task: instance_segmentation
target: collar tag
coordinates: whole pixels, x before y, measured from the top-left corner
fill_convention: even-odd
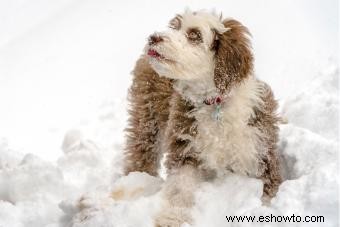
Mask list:
[[[215,108],[211,115],[214,120],[219,121],[220,121],[221,117],[221,108],[223,100],[223,97],[221,96],[217,96],[212,98],[206,99],[202,102],[207,105],[214,105]]]
[[[221,113],[221,104],[217,104],[215,108],[215,109],[212,114],[212,118],[217,121],[220,121],[221,119],[221,115],[220,117]]]

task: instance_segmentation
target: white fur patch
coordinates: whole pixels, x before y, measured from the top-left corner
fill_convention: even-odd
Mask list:
[[[193,113],[198,123],[198,135],[192,143],[196,150],[200,152],[201,157],[204,161],[205,167],[215,170],[219,174],[223,174],[228,170],[246,175],[255,176],[259,176],[259,168],[258,164],[261,153],[259,153],[259,145],[260,132],[255,128],[248,125],[248,120],[253,114],[253,107],[261,103],[260,95],[261,91],[261,86],[252,76],[237,87],[234,88],[229,96],[225,100],[221,107],[220,114],[220,119],[216,120],[212,115],[216,107],[215,105],[202,105],[196,109]]]
[[[253,108],[262,104],[261,94],[263,91],[262,85],[253,77],[251,76],[238,86],[233,88],[223,102],[219,114],[219,121],[213,116],[217,106],[204,104],[203,100],[208,97],[214,97],[218,93],[213,83],[178,81],[175,85],[175,90],[181,94],[184,98],[193,102],[196,107],[191,113],[197,121],[198,133],[197,137],[192,139],[191,145],[196,151],[200,153],[204,168],[216,170],[218,175],[224,175],[227,171],[231,171],[245,175],[254,176],[260,176],[261,172],[258,164],[262,154],[260,140],[263,136],[258,129],[248,125],[248,121],[253,114]]]

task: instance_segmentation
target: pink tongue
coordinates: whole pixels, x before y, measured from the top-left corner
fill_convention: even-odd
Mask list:
[[[153,57],[157,57],[160,56],[155,50],[149,49],[148,51],[148,55]]]

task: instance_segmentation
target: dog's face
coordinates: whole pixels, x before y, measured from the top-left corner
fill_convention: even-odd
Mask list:
[[[170,21],[168,30],[155,33],[149,37],[148,43],[145,49],[151,66],[159,75],[178,80],[200,80],[213,79],[217,88],[223,93],[228,89],[229,85],[235,81],[240,81],[247,76],[252,69],[252,55],[249,48],[248,33],[247,29],[238,22],[234,20],[226,20],[222,21],[218,16],[204,11],[192,12],[186,12],[182,15],[178,15]]]
[[[149,37],[147,53],[150,57],[150,62],[152,66],[160,75],[175,79],[184,80],[194,80],[201,79],[214,71],[214,59],[215,51],[213,47],[217,32],[223,33],[226,29],[217,17],[211,14],[201,12],[197,13],[186,12],[184,15],[178,15],[169,22],[169,28],[167,31],[155,33]]]

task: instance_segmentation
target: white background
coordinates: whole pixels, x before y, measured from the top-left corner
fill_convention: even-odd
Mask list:
[[[265,0],[249,1],[244,0],[238,1],[184,1],[180,0],[164,1],[96,1],[66,0],[54,1],[32,0],[0,0],[0,138],[4,137],[11,147],[21,151],[34,153],[46,159],[53,160],[61,155],[60,145],[65,132],[92,118],[104,101],[124,100],[131,80],[130,72],[136,60],[142,52],[147,36],[156,30],[165,28],[170,18],[188,7],[193,10],[202,9],[215,9],[226,17],[234,17],[249,27],[252,34],[256,63],[255,67],[257,75],[273,87],[276,97],[281,100],[294,92],[328,65],[338,61],[338,0],[291,0],[273,1]]]

